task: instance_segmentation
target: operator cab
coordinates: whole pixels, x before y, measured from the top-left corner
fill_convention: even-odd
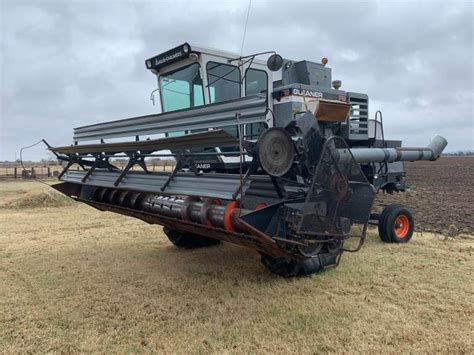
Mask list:
[[[147,68],[157,76],[161,108],[165,112],[188,109],[204,105],[212,105],[253,95],[261,95],[266,97],[266,101],[270,102],[273,73],[267,66],[267,62],[255,58],[250,61],[243,61],[236,54],[212,49],[199,47],[184,43],[184,44],[149,59],[145,63]],[[231,168],[239,161],[238,157],[225,157],[213,155],[199,158],[198,167],[211,167],[215,170],[223,170],[224,164],[227,164],[224,170]],[[265,122],[243,124],[243,134],[246,139],[257,138],[262,131],[268,126]],[[226,132],[238,137],[237,125],[222,127]],[[177,136],[197,132],[193,131],[175,131],[167,132],[165,136]],[[227,151],[238,151],[238,147],[225,147],[216,150]],[[214,152],[215,148],[207,150]]]
[[[250,63],[243,64],[235,54],[216,50],[192,46],[186,43],[164,53],[146,60],[146,65],[158,78],[162,111],[166,112],[216,103],[256,94],[265,94],[270,98],[269,89],[272,85],[272,73],[267,67],[265,61],[255,59]]]

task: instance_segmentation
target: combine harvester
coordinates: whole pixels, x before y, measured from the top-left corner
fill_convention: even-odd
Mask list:
[[[263,264],[272,272],[286,277],[310,274],[326,268],[337,266],[343,253],[358,251],[363,244],[368,224],[377,224],[382,242],[405,243],[412,237],[414,222],[411,210],[400,204],[388,205],[380,215],[370,213],[376,193],[381,190],[390,193],[406,190],[404,161],[437,160],[448,142],[438,135],[425,148],[403,148],[400,141],[385,140],[381,113],[377,112],[374,119],[369,119],[368,95],[341,90],[341,80],[332,80],[326,57],[320,62],[286,60],[272,51],[241,57],[231,53],[195,47],[186,43],[145,61],[146,67],[157,77],[162,113],[95,124],[74,129],[73,146],[49,147],[66,165],[54,187],[62,193],[96,208],[138,218],[148,223],[161,225],[169,240],[178,247],[194,248],[214,245],[222,241],[243,245],[259,252]],[[149,172],[146,162],[152,158],[173,156],[177,164],[172,172]],[[125,169],[114,167],[114,158],[129,159]],[[344,243],[350,238],[358,238],[357,246],[351,249]],[[272,54],[266,62],[255,58],[261,54]],[[83,170],[69,169],[77,163]]]

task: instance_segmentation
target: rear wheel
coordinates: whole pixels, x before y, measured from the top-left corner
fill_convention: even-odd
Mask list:
[[[163,227],[163,231],[173,245],[182,248],[191,249],[211,246],[216,245],[220,243],[220,241],[191,233],[184,232],[167,227]]]
[[[381,240],[388,243],[407,243],[412,237],[414,229],[414,217],[412,211],[407,207],[401,204],[391,204],[384,209],[380,217],[378,227]]]

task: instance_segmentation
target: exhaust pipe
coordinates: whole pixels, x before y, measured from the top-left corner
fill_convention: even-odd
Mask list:
[[[446,139],[438,135],[436,135],[427,147],[413,148],[406,148],[402,147],[398,148],[355,148],[350,150],[354,158],[357,163],[385,162],[406,161],[428,160],[433,161],[439,158],[448,143]],[[345,152],[340,152],[343,157]]]

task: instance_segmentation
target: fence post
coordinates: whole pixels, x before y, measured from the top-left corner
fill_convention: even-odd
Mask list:
[[[51,177],[51,169],[48,165],[47,172],[47,176],[50,177]]]
[[[17,176],[17,167],[14,167],[14,177],[16,180]]]

